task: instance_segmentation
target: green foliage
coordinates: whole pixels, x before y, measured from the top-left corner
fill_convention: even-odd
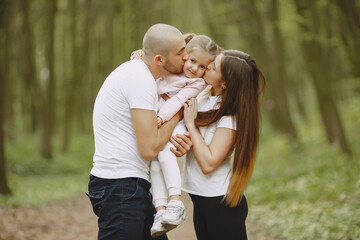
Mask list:
[[[8,181],[13,194],[9,196],[0,196],[0,205],[5,206],[25,206],[38,207],[50,202],[59,201],[69,198],[77,194],[87,191],[87,186],[88,178],[92,162],[92,156],[94,149],[92,136],[80,137],[73,139],[68,153],[61,153],[58,144],[56,144],[53,159],[49,160],[43,158],[38,150],[38,138],[28,136],[24,137],[20,137],[15,141],[7,143],[6,148],[8,172]]]
[[[345,126],[354,155],[350,158],[342,153],[337,146],[329,146],[323,134],[323,127],[313,113],[308,123],[303,123],[298,125],[302,143],[298,144],[293,143],[284,136],[275,133],[265,126],[262,132],[259,153],[253,176],[247,189],[246,194],[249,204],[249,218],[262,224],[270,234],[286,239],[360,239],[360,180],[358,176],[360,168],[359,158],[360,154],[359,148],[360,140],[355,130],[360,128],[360,116],[359,100],[348,100],[342,112]]]

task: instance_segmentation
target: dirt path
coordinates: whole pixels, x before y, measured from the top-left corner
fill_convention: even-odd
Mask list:
[[[24,208],[0,208],[0,240],[97,240],[97,218],[93,213],[89,199],[83,194],[65,203],[61,203],[51,204],[40,209]],[[196,240],[195,230],[193,226],[192,217],[193,206],[190,198],[187,193],[183,193],[182,198],[188,215],[188,219],[178,227],[168,233],[169,240]],[[247,221],[248,240],[280,240],[265,235],[262,231],[260,226],[254,223]],[[180,169],[182,169],[184,158],[178,158]]]
[[[60,204],[51,204],[40,209],[24,208],[0,208],[0,240],[93,240],[97,240],[97,220],[91,209],[90,203],[85,195],[81,195],[68,202]],[[184,201],[189,217],[186,221],[177,228],[168,233],[169,240],[196,240],[195,234],[192,222],[192,206],[191,201],[188,195],[184,194]],[[247,223],[248,228],[249,240],[277,240],[263,234],[260,227],[253,223]]]

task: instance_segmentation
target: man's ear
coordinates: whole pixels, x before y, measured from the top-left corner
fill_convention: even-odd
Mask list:
[[[163,65],[163,57],[161,55],[157,54],[156,56],[155,54],[154,61],[156,65]]]

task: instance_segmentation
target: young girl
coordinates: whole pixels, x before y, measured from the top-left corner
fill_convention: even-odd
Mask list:
[[[183,68],[183,73],[177,75],[171,74],[157,80],[159,100],[158,122],[158,126],[171,119],[173,115],[179,111],[190,97],[195,97],[207,86],[202,78],[209,63],[213,61],[222,50],[214,41],[205,35],[185,34],[184,37],[187,44],[185,50],[188,56]],[[151,231],[151,235],[155,238],[176,227],[186,218],[186,214],[184,210],[184,205],[180,199],[181,193],[181,178],[176,156],[169,149],[174,146],[169,142],[158,155],[157,160],[152,160],[150,173],[151,177],[153,198],[157,211]],[[182,134],[187,131],[184,122],[179,122],[178,126],[174,129],[173,136],[177,134]]]

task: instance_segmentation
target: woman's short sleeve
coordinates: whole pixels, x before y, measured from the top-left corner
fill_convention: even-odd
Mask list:
[[[219,121],[217,125],[217,128],[221,127],[236,130],[236,124],[235,117],[233,116],[223,116]]]

